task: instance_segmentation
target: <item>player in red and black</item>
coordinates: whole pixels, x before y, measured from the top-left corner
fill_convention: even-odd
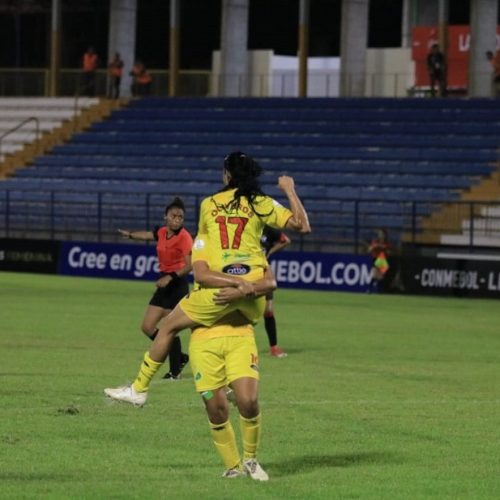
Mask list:
[[[264,316],[265,329],[268,337],[270,348],[270,353],[272,357],[283,358],[287,356],[287,353],[282,350],[277,344],[277,332],[276,321],[274,316],[273,301],[273,292],[269,292],[265,297],[266,301]],[[281,250],[290,244],[291,242],[290,238],[282,231],[266,226],[263,231],[261,239],[261,244],[268,259],[271,255]]]
[[[193,241],[191,236],[184,226],[185,207],[181,198],[176,198],[165,208],[165,226],[156,226],[153,231],[140,231],[118,230],[122,236],[129,239],[145,241],[157,241],[156,247],[160,272],[160,276],[156,283],[156,290],[145,312],[141,328],[143,332],[152,340],[156,337],[158,324],[161,319],[166,316],[189,291],[189,285],[187,277],[191,270],[191,253]],[[182,353],[180,340],[177,335],[169,355],[170,370],[163,378],[172,379],[178,379],[183,368],[189,359],[187,354]]]

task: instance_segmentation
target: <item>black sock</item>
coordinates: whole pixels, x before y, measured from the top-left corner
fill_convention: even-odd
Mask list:
[[[264,315],[264,318],[265,328],[268,338],[270,347],[277,345],[277,331],[275,318],[273,314],[269,315]]]
[[[169,353],[170,373],[175,376],[179,375],[181,371],[181,360],[182,350],[180,338],[176,336],[172,344],[171,349]]]

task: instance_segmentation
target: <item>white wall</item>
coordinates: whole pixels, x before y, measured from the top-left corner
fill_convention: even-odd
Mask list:
[[[368,49],[367,54],[365,96],[390,97],[403,97],[407,95],[407,89],[412,88],[415,77],[414,63],[411,58],[411,48],[387,48],[385,49]]]
[[[414,77],[414,65],[411,59],[411,48],[392,48],[390,49],[369,49],[367,53],[365,96],[392,97],[407,95],[407,89],[413,85]],[[270,50],[250,51],[248,73],[250,81],[250,96],[261,96],[294,97],[298,95],[298,58],[293,56],[284,56],[276,55]],[[308,97],[339,97],[340,69],[340,58],[336,57],[325,58],[312,57],[308,58]],[[214,51],[212,61],[212,73],[210,89],[210,96],[218,96],[218,83],[220,79],[220,51]]]

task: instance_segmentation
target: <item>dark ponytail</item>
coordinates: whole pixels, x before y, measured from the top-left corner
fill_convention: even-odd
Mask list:
[[[254,212],[258,215],[264,215],[257,212],[253,204],[257,196],[263,196],[264,194],[260,186],[259,177],[262,172],[261,166],[251,157],[239,151],[228,154],[224,160],[224,168],[230,173],[230,179],[226,189],[236,189],[233,201],[231,203],[230,208],[236,208],[239,206],[241,197],[246,197]]]

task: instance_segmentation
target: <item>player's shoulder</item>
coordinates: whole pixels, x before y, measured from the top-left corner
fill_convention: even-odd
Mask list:
[[[263,211],[271,213],[275,210],[279,211],[285,209],[285,208],[279,201],[272,197],[268,195],[261,195],[255,198],[255,206],[257,206],[262,209],[259,211]],[[264,208],[266,210],[262,210]]]
[[[210,210],[216,205],[221,203],[225,203],[228,198],[227,191],[220,191],[213,194],[202,199],[200,206],[202,211]]]
[[[167,230],[166,226],[164,226],[156,225],[153,229],[152,231],[155,238],[155,239],[159,239],[162,236],[167,232]]]
[[[208,197],[203,198],[200,204],[201,209],[202,208],[209,204],[212,198],[212,196],[208,196]]]
[[[185,228],[183,227],[179,233],[179,235],[182,239],[186,240],[191,241],[193,240],[192,236],[189,231]]]

